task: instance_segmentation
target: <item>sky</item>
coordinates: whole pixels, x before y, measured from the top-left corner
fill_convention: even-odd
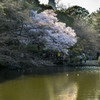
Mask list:
[[[64,3],[62,4],[66,5],[67,8],[72,6],[75,5],[76,5],[86,8],[90,13],[95,11],[99,9],[100,7],[100,0],[61,0],[60,3]],[[41,4],[42,3],[47,4],[48,2],[48,0],[39,0]]]

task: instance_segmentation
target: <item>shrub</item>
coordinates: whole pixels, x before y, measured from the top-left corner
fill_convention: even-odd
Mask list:
[[[38,53],[38,50],[37,45],[35,45],[29,44],[29,46],[28,44],[26,48],[27,52],[35,53]]]
[[[10,46],[10,49],[13,50],[18,50],[19,48],[19,46],[17,45],[14,45]]]

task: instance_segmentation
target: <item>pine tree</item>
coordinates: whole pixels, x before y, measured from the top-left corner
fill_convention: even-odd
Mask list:
[[[52,6],[55,11],[56,9],[56,7],[55,0],[49,0],[48,5]]]

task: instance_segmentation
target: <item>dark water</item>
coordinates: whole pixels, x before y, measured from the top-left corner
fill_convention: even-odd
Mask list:
[[[19,77],[17,72],[0,71],[0,82],[1,80],[0,87],[0,100],[100,100],[100,70],[99,66],[98,68],[92,67],[93,68],[88,67],[90,68],[84,68],[80,69],[70,70],[67,71],[67,68],[63,68],[61,69],[64,71],[59,71],[61,68],[60,69],[56,69],[58,70],[57,73],[40,75],[19,75]]]

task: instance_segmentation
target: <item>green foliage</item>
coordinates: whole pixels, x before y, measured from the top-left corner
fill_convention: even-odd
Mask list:
[[[39,0],[26,0],[28,3],[33,4],[37,6],[40,4]]]
[[[29,44],[29,46],[28,44],[26,48],[27,52],[35,53],[38,53],[38,50],[37,45],[35,45]]]
[[[64,12],[67,14],[74,17],[75,18],[79,18],[86,17],[89,13],[87,9],[86,11],[86,9],[79,6],[74,6],[69,8]]]
[[[41,3],[39,12],[49,9],[53,9],[50,5],[46,5],[42,4]]]
[[[99,34],[100,32],[100,18],[97,18],[97,24],[96,28]]]
[[[28,2],[26,1],[22,6],[22,10],[28,9],[32,8],[32,5]]]
[[[58,53],[58,51],[53,51],[53,50],[46,49],[46,50],[42,49],[42,51],[40,52],[46,53],[49,52],[49,53]],[[44,48],[44,47],[43,47]]]
[[[99,10],[98,9],[95,17],[96,19],[96,29],[98,32],[99,34],[100,32],[100,7]]]
[[[22,4],[20,5],[23,11],[24,10],[30,10],[31,9],[38,10],[40,6],[40,2],[37,0],[23,0]]]
[[[19,50],[19,46],[17,45],[11,45],[10,48],[10,50]]]
[[[21,22],[26,19],[23,18],[27,17],[25,15],[21,10],[21,8],[18,8],[16,5],[12,4],[7,3],[9,4],[6,3],[2,3],[1,2],[2,6],[0,6],[1,10],[0,8],[0,31],[3,32],[7,31],[8,32],[12,32],[16,30],[17,28],[18,30],[18,27],[23,23]]]
[[[66,23],[67,26],[73,26],[74,22],[74,20],[71,16],[67,16],[69,15],[64,12],[58,10],[56,11],[57,17],[59,20],[60,21]]]
[[[12,45],[16,45],[17,46],[18,45],[19,47],[20,43],[18,39],[8,38],[10,39],[6,39],[5,42],[5,44],[8,46]]]
[[[5,15],[4,8],[0,3],[0,16],[1,16]]]
[[[72,63],[75,64],[80,64],[80,59],[77,57],[73,57],[71,60]]]
[[[76,56],[80,55],[80,49],[78,47],[77,49],[69,50],[69,52],[70,52],[74,55],[72,56]]]
[[[99,34],[100,32],[100,8],[95,12],[91,13],[87,18],[88,18],[88,22]]]

